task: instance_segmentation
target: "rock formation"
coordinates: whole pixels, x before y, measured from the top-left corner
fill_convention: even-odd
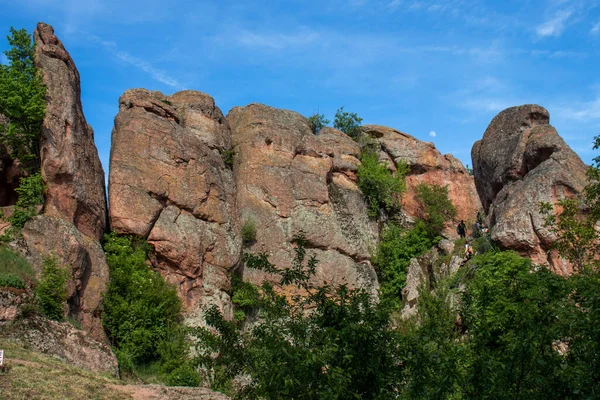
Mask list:
[[[46,113],[43,123],[40,150],[42,176],[47,187],[44,213],[71,222],[85,235],[101,240],[106,228],[107,213],[104,174],[94,141],[92,128],[88,125],[82,111],[80,81],[79,74],[74,62],[62,43],[55,35],[52,27],[39,22],[34,34],[36,57],[36,67],[43,73],[43,81],[47,89],[46,98]]]
[[[492,239],[496,241],[504,248],[514,250],[540,264],[549,264],[554,272],[563,275],[572,273],[571,267],[550,249],[556,238],[544,225],[544,216],[540,214],[540,202],[555,203],[562,198],[576,196],[581,193],[586,183],[586,167],[581,160],[568,146],[549,123],[549,112],[538,105],[523,105],[504,110],[495,117],[486,130],[482,139],[474,144],[472,151],[472,157],[477,190],[488,216],[492,230]]]
[[[117,233],[137,235],[146,239],[155,249],[152,263],[171,283],[176,284],[188,310],[188,322],[195,324],[192,320],[203,305],[216,303],[226,314],[230,313],[228,271],[239,263],[241,249],[233,173],[224,163],[221,153],[231,148],[231,136],[228,123],[210,96],[199,92],[185,91],[169,96],[140,89],[126,91],[119,100],[120,111],[115,120],[111,147],[109,183],[111,228]]]
[[[407,175],[407,193],[403,194],[402,204],[404,213],[411,217],[420,216],[421,210],[415,198],[417,184],[435,184],[443,186],[448,186],[449,196],[457,211],[457,220],[464,220],[468,223],[474,223],[478,212],[482,208],[476,189],[474,179],[468,172],[459,160],[449,154],[443,155],[437,150],[433,144],[420,141],[410,135],[391,128],[375,125],[365,125],[362,130],[371,137],[376,139],[381,147],[380,159],[387,162],[393,170],[400,161],[406,163],[409,168]],[[449,225],[445,232],[448,237],[456,237],[456,232],[453,225]]]
[[[60,265],[67,268],[69,275],[69,280],[67,284],[69,315],[80,321],[82,325],[94,339],[101,341],[107,341],[101,322],[101,315],[102,299],[109,283],[109,270],[104,253],[99,243],[94,239],[80,233],[73,224],[56,217],[42,215],[35,217],[26,223],[22,232],[31,263],[39,268],[46,257],[56,257]]]
[[[256,242],[248,249],[252,252],[266,251],[271,262],[280,267],[290,266],[294,254],[291,242],[295,235],[304,233],[309,243],[310,251],[319,259],[316,282],[346,283],[354,287],[361,286],[375,293],[378,286],[377,279],[370,262],[370,250],[375,248],[377,237],[377,225],[367,217],[366,207],[356,183],[356,171],[359,164],[359,146],[343,133],[331,128],[325,128],[317,135],[312,134],[307,119],[295,112],[277,109],[258,104],[251,104],[244,107],[234,107],[227,116],[233,134],[234,170],[241,222],[253,221],[257,228]],[[244,279],[259,284],[266,276],[260,271],[244,270]]]

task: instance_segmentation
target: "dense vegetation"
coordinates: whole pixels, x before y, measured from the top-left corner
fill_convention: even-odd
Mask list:
[[[41,126],[45,113],[45,95],[46,91],[40,74],[34,66],[34,44],[30,35],[25,29],[17,30],[11,27],[10,31],[11,35],[7,37],[9,43],[12,48],[4,53],[9,61],[9,65],[0,65],[0,113],[8,119],[8,123],[0,124],[0,142],[8,148],[14,158],[18,158],[21,162],[30,172],[35,173],[39,168],[39,142],[41,131]]]
[[[36,294],[41,312],[46,317],[53,320],[60,321],[64,320],[67,297],[67,290],[68,272],[58,264],[58,260],[54,257],[50,256],[43,261],[41,277],[36,289]]]
[[[112,233],[105,236],[104,248],[111,275],[109,287],[104,299],[103,325],[111,342],[115,348],[121,371],[127,374],[139,375],[148,370],[155,371],[162,375],[165,383],[181,385],[197,385],[199,379],[188,362],[186,332],[181,322],[181,303],[174,288],[167,284],[159,274],[152,271],[146,263],[149,246],[141,240]]]
[[[34,279],[35,275],[33,268],[23,257],[11,250],[3,246],[0,246],[0,287],[11,287],[19,289],[23,289],[26,285],[26,281]]]

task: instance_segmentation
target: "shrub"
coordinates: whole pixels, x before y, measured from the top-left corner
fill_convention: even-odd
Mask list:
[[[172,327],[180,324],[181,319],[180,315],[181,303],[174,288],[165,282],[159,274],[152,271],[146,263],[148,246],[145,242],[131,237],[121,236],[112,233],[105,236],[104,247],[111,278],[104,302],[103,325],[112,344],[119,350],[120,360],[124,361],[123,368],[129,368],[130,364],[136,367],[156,361],[162,360],[159,349],[170,336]]]
[[[195,387],[200,386],[200,376],[198,372],[189,362],[185,362],[177,367],[173,371],[169,373],[165,381],[166,385],[171,386],[182,386]]]
[[[427,252],[431,248],[432,243],[424,223],[419,221],[413,228],[408,231],[404,231],[401,227],[392,223],[387,225],[382,232],[380,241],[372,261],[377,271],[380,283],[380,291],[382,300],[390,300],[396,307],[400,305],[401,296],[401,292],[406,283],[407,271],[410,260]]]
[[[25,287],[25,281],[21,277],[10,274],[5,274],[7,275],[2,274],[4,275],[0,275],[0,287],[10,287],[20,289],[24,289]]]
[[[336,112],[334,119],[334,128],[338,129],[345,133],[352,138],[356,140],[361,136],[361,125],[362,119],[355,113],[344,112],[344,108],[342,105]]]
[[[0,126],[0,141],[9,148],[14,158],[18,158],[27,170],[32,171],[39,169],[39,141],[41,130],[41,126],[45,113],[45,90],[40,72],[35,68],[34,61],[35,53],[32,39],[25,29],[17,30],[11,27],[8,39],[11,49],[4,52],[10,65],[0,65],[0,113],[8,119],[8,123]]]
[[[228,168],[232,168],[233,166],[233,158],[234,152],[233,148],[228,150],[224,150],[221,152],[221,156],[224,163]]]
[[[253,244],[256,240],[256,231],[257,231],[255,222],[251,219],[246,219],[243,224],[241,229],[242,241],[244,246],[249,246]]]
[[[452,221],[456,216],[456,209],[449,198],[448,187],[435,184],[418,184],[415,189],[416,194],[415,198],[420,205],[423,211],[423,218],[426,223],[431,239],[440,235],[448,221]]]
[[[322,128],[327,126],[327,125],[331,122],[324,117],[326,116],[317,112],[316,112],[307,119],[309,119],[309,123],[311,130],[315,135],[319,133]]]
[[[53,320],[60,321],[64,321],[65,310],[67,298],[67,286],[68,274],[66,270],[58,266],[58,260],[54,257],[46,257],[42,265],[42,274],[38,285],[36,289],[36,293],[42,313],[48,318]]]
[[[44,200],[43,196],[44,188],[43,180],[41,174],[39,172],[28,177],[21,178],[20,181],[19,187],[14,190],[18,193],[18,197],[13,215],[11,216],[9,220],[12,226],[18,228],[22,228],[29,219],[37,214],[36,207],[42,204]]]
[[[377,154],[369,152],[364,152],[361,157],[361,164],[358,169],[357,173],[358,179],[358,185],[366,199],[368,206],[368,214],[372,217],[378,217],[382,212],[389,214],[398,211],[400,207],[400,196],[406,189],[405,174],[408,170],[404,164],[399,164],[396,173],[392,174],[384,163],[379,162]]]

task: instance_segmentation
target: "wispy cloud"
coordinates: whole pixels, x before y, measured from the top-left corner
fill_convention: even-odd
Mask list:
[[[576,107],[571,106],[569,107],[561,107],[559,113],[562,118],[573,120],[585,121],[596,120],[600,120],[600,95],[594,99],[588,102],[583,102],[579,103]]]
[[[438,134],[434,131],[430,131],[429,134],[430,137],[436,137],[437,135]]]
[[[594,36],[599,36],[600,34],[600,21],[599,21],[593,25],[590,31],[590,34]]]
[[[565,28],[566,23],[573,14],[573,10],[563,10],[556,12],[552,18],[544,22],[536,27],[536,33],[538,37],[547,37],[552,36],[556,37],[560,36],[563,32]]]
[[[182,85],[174,78],[170,76],[164,71],[154,67],[150,62],[126,52],[119,50],[117,46],[114,42],[106,41],[96,36],[91,36],[92,40],[100,45],[113,56],[119,60],[145,72],[151,76],[154,80],[176,89],[181,89]]]
[[[277,33],[278,32],[264,33],[254,32],[247,30],[242,30],[234,36],[234,40],[240,45],[247,47],[256,47],[277,50],[293,47],[304,46],[313,43],[319,38],[319,34],[311,31],[297,32],[289,34]]]

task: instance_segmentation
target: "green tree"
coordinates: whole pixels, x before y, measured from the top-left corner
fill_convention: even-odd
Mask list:
[[[326,119],[324,114],[320,114],[316,112],[308,118],[311,129],[311,130],[314,134],[318,134],[322,128],[326,127],[330,122],[330,121]]]
[[[42,274],[38,285],[36,289],[36,293],[42,313],[48,318],[53,320],[60,321],[64,320],[67,297],[67,286],[68,275],[67,271],[59,266],[56,257],[48,257],[44,259],[42,267]]]
[[[7,37],[9,43],[12,48],[4,53],[9,61],[9,65],[0,65],[0,113],[8,119],[8,123],[0,124],[0,141],[9,148],[13,157],[18,158],[28,170],[32,172],[39,169],[39,143],[41,131],[41,126],[45,113],[45,96],[46,92],[41,75],[34,66],[34,44],[31,37],[25,29],[17,30],[11,27],[11,35]]]
[[[456,210],[452,202],[449,198],[448,187],[435,184],[418,184],[415,189],[416,194],[415,198],[421,207],[422,211],[422,216],[427,225],[429,234],[432,239],[440,235],[448,221],[452,221],[456,216]]]
[[[396,398],[403,365],[398,362],[398,337],[389,324],[389,308],[373,301],[371,295],[362,290],[352,290],[344,286],[313,285],[312,281],[318,260],[307,255],[305,238],[300,237],[295,239],[296,255],[292,267],[280,269],[269,262],[265,254],[245,256],[246,265],[280,276],[280,285],[292,285],[305,292],[305,296],[286,297],[277,293],[269,283],[264,282],[260,289],[260,305],[257,323],[245,334],[239,321],[225,321],[217,308],[212,308],[207,315],[207,322],[210,328],[201,330],[199,344],[201,365],[206,366],[214,378],[213,387],[221,389],[231,387],[227,382],[239,374],[246,374],[250,380],[234,393],[237,398],[292,399],[375,399]]]
[[[14,190],[18,193],[18,197],[13,214],[9,219],[10,222],[13,227],[22,228],[29,219],[37,214],[37,207],[43,204],[44,198],[44,188],[45,188],[41,174],[39,172],[28,177],[21,177],[19,187]]]
[[[344,112],[344,108],[342,105],[336,112],[334,119],[334,128],[338,129],[345,133],[356,141],[361,135],[361,125],[362,119],[355,113]]]
[[[400,209],[400,197],[406,189],[405,175],[408,169],[405,164],[398,164],[396,173],[392,173],[385,163],[379,162],[377,154],[370,152],[363,152],[361,156],[361,164],[358,169],[357,173],[358,179],[358,185],[366,199],[368,206],[368,214],[372,217],[376,217],[384,213],[390,214],[396,212]]]

